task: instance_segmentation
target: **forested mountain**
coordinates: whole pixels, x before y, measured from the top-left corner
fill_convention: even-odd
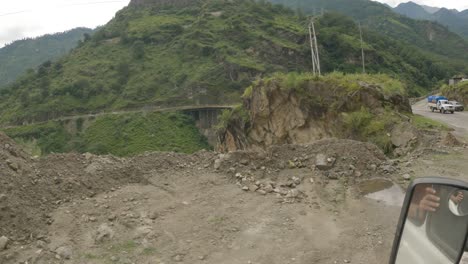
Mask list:
[[[413,2],[409,2],[405,3],[402,3],[393,9],[398,13],[414,19],[424,19],[428,20],[432,17],[432,13],[428,12],[424,7]]]
[[[428,12],[431,14],[432,14],[440,10],[440,8],[438,7],[434,7],[425,5],[421,5],[421,7],[422,7]]]
[[[398,13],[414,19],[423,19],[436,21],[441,24],[446,26],[452,31],[457,33],[466,38],[468,38],[468,10],[461,12],[454,9],[449,10],[445,8],[434,8],[430,9],[429,7],[419,5],[413,2],[409,2],[405,3],[402,3],[395,8],[394,10]]]
[[[270,0],[274,3],[279,3],[290,7],[296,10],[300,10],[308,14],[312,14],[323,9],[326,11],[335,11],[350,16],[355,19],[360,21],[366,27],[375,31],[403,42],[409,45],[417,47],[424,52],[450,58],[452,63],[465,64],[468,59],[468,41],[449,31],[446,27],[434,22],[415,20],[398,14],[386,6],[380,3],[368,0]]]
[[[278,72],[302,72],[311,70],[310,49],[308,41],[308,17],[282,6],[248,0],[180,1],[152,0],[137,0],[122,10],[111,21],[69,54],[55,62],[42,64],[37,71],[31,71],[0,92],[0,123],[21,123],[25,121],[43,120],[70,114],[135,108],[149,105],[166,106],[239,102],[241,93],[256,78]],[[364,29],[367,70],[371,73],[386,73],[405,82],[411,94],[415,94],[430,89],[437,83],[466,68],[463,59],[466,54],[454,55],[468,46],[463,41],[454,46],[451,41],[461,39],[437,25],[429,24],[427,31],[434,32],[431,42],[425,33],[409,36],[423,39],[435,48],[440,48],[440,37],[448,41],[450,59],[440,53],[433,52],[397,39],[368,30],[369,24]],[[323,72],[341,71],[350,73],[361,72],[361,56],[358,26],[349,17],[333,13],[327,13],[317,19],[316,23]],[[402,19],[385,6],[378,4],[355,14],[364,17],[369,12],[382,10],[390,15],[389,23],[401,23],[393,18]],[[411,32],[417,30],[399,25]],[[382,27],[391,32],[393,27]]]
[[[67,53],[73,48],[77,46],[79,41],[83,39],[84,34],[91,34],[93,30],[86,28],[77,28],[65,32],[42,36],[37,38],[18,40],[0,49],[0,87],[1,87],[15,80],[20,75],[24,73],[28,69],[32,69],[49,60],[53,60]]]

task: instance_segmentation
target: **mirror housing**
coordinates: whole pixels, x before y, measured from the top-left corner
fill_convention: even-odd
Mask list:
[[[461,181],[436,177],[429,177],[415,179],[408,187],[399,220],[395,236],[389,264],[399,264],[412,263],[410,264],[429,263],[454,264],[459,263],[464,253],[467,240],[468,228],[468,184]]]

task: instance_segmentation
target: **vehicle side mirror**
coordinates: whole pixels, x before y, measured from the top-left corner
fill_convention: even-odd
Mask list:
[[[394,241],[390,260],[390,264],[429,264],[433,263],[444,264],[458,264],[462,258],[467,240],[468,228],[468,184],[456,180],[431,177],[429,178],[421,178],[414,180],[408,188],[401,213]]]

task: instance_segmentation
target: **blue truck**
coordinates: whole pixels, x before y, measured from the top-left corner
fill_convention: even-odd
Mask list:
[[[428,96],[427,101],[428,99],[428,106],[429,108],[432,112],[437,111],[444,114],[449,112],[449,113],[453,114],[455,111],[455,109],[453,105],[449,103],[449,99],[443,96],[431,95],[432,96]]]

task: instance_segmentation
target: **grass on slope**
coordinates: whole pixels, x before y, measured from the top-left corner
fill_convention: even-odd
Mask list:
[[[35,155],[52,153],[73,152],[89,152],[97,154],[111,154],[121,156],[135,155],[147,151],[169,151],[191,153],[204,149],[210,148],[206,140],[199,132],[195,126],[193,119],[186,115],[179,113],[150,113],[142,114],[109,115],[97,118],[84,128],[82,119],[65,122],[50,122],[43,124],[32,125],[6,129],[3,131],[8,135],[24,145]]]

